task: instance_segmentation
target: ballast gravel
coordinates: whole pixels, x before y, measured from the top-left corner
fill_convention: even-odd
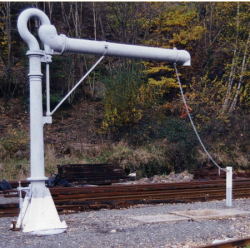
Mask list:
[[[223,218],[198,221],[191,220],[171,222],[147,223],[132,219],[129,217],[148,215],[167,214],[171,212],[180,211],[207,209],[235,209],[250,212],[250,199],[239,199],[233,201],[233,207],[226,207],[226,201],[203,202],[199,202],[188,204],[171,204],[149,205],[142,205],[125,209],[121,209],[90,211],[67,215],[60,215],[61,220],[65,220],[68,226],[67,232],[62,234],[46,236],[33,235],[19,231],[13,231],[9,230],[12,220],[17,217],[10,217],[0,218],[0,248],[101,248],[162,248],[183,248],[196,247],[207,244],[211,244],[215,240],[221,240],[228,239],[232,240],[241,238],[250,237],[250,216],[242,217]]]

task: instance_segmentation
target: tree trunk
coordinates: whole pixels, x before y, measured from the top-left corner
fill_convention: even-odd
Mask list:
[[[94,37],[96,41],[96,27],[97,29],[96,24],[96,11],[95,4],[93,1],[93,15],[94,29]]]
[[[232,62],[231,69],[228,82],[228,86],[225,98],[224,103],[222,107],[222,114],[225,114],[226,111],[228,106],[229,100],[230,95],[233,84],[234,79],[234,75],[237,62],[238,58],[237,60],[236,55],[238,47],[238,43],[239,27],[239,2],[237,2],[237,16],[236,25],[237,29],[236,36],[236,40],[234,52]]]
[[[248,39],[246,44],[245,49],[244,55],[242,63],[241,72],[239,81],[236,92],[234,96],[234,98],[230,107],[229,112],[230,113],[235,109],[239,93],[241,88],[243,76],[244,76],[244,73],[246,69],[247,64],[246,63],[246,57],[249,46],[250,36],[250,35],[249,33]]]

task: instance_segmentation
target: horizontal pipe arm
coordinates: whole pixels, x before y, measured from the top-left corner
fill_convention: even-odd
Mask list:
[[[173,63],[181,64],[184,66],[191,66],[191,58],[190,53],[184,50],[158,48],[152,47],[133,45],[106,42],[81,39],[68,38],[62,35],[59,36],[54,26],[52,25],[41,25],[39,32],[39,36],[42,42],[47,45],[56,52],[73,52],[78,53],[99,55],[103,55],[105,50],[105,46],[109,46],[105,56],[112,56],[132,58],[139,59],[148,60],[167,61]]]

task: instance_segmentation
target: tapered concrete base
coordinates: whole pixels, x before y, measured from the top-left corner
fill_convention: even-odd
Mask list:
[[[61,222],[49,189],[45,187],[45,181],[36,181],[31,183],[30,187],[30,192],[27,192],[23,203],[22,208],[17,221],[17,228],[22,228],[23,232],[28,232],[32,234],[47,235],[57,234],[65,232],[67,228],[65,221]]]

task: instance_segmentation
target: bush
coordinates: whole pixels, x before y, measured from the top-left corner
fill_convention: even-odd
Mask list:
[[[124,142],[121,142],[113,146],[109,154],[106,159],[107,162],[116,163],[123,167],[124,170],[128,168],[130,172],[137,172],[137,178],[147,177],[151,177],[154,175],[159,174],[170,173],[172,169],[169,168],[167,164],[166,159],[164,152],[164,148],[160,146],[152,144],[135,148],[131,146]]]
[[[148,143],[157,145],[156,143],[162,142],[161,151],[164,150],[166,160],[165,164],[167,164],[173,171],[177,172],[181,172],[185,170],[189,170],[190,171],[196,168],[195,161],[196,153],[196,147],[199,143],[191,125],[188,121],[182,120],[180,118],[168,117],[165,116],[165,119],[160,120],[152,119],[144,120],[130,136],[130,142],[134,145],[147,145]]]
[[[138,100],[139,91],[142,81],[140,70],[140,65],[135,63],[134,61],[127,60],[123,60],[118,66],[109,71],[109,76],[103,79],[103,83],[105,84],[106,92],[104,100],[104,104],[105,112],[104,118],[102,126],[103,131],[115,131],[121,128],[126,128],[138,123],[141,118],[141,111]]]

